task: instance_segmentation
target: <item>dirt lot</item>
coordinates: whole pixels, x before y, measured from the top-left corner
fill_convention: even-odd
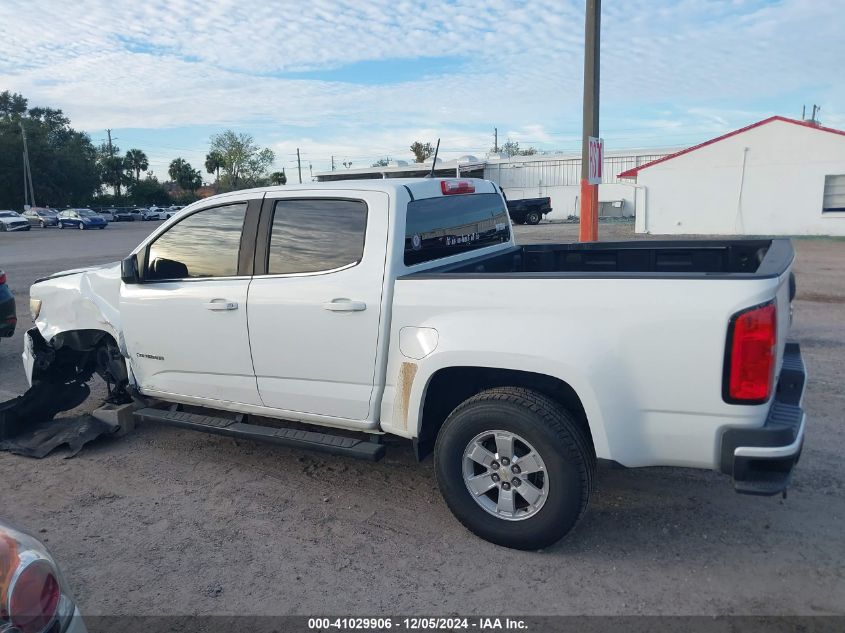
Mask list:
[[[465,531],[450,514],[436,490],[431,461],[417,465],[407,444],[394,445],[377,465],[148,425],[124,439],[99,441],[71,460],[58,453],[38,462],[0,452],[0,515],[40,534],[60,562],[84,613],[91,614],[659,614],[845,614],[845,484],[842,377],[845,373],[845,241],[810,239],[796,241],[798,290],[793,336],[801,341],[811,379],[805,401],[810,418],[804,453],[787,500],[734,495],[728,479],[715,473],[675,469],[603,470],[586,518],[567,540],[541,553],[515,552],[488,544]],[[28,286],[36,277],[54,270],[119,259],[153,226],[131,223],[92,233],[48,231],[0,235],[0,261],[18,298],[22,331],[27,325]],[[20,363],[21,334],[0,343],[0,389],[14,393],[26,387]],[[521,241],[572,241],[578,227],[546,224],[518,229]],[[630,237],[631,226],[602,226],[603,239]]]

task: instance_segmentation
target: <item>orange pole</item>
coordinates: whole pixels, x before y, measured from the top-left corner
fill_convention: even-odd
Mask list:
[[[590,185],[587,179],[582,179],[581,182],[579,241],[584,242],[592,242],[598,240],[598,212],[599,208],[598,199],[598,185]]]

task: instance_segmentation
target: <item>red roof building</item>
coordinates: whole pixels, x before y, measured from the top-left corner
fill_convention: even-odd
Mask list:
[[[845,235],[845,132],[809,122],[775,116],[619,173],[620,179],[635,179],[637,191],[636,224],[638,232],[661,234],[767,235]]]

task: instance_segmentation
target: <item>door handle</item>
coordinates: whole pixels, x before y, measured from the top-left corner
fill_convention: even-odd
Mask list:
[[[214,311],[225,311],[238,309],[238,302],[221,298],[217,298],[203,304],[206,309]]]
[[[362,301],[354,301],[347,299],[335,299],[330,302],[324,303],[323,308],[330,311],[337,312],[345,312],[362,311],[366,309],[366,303]]]

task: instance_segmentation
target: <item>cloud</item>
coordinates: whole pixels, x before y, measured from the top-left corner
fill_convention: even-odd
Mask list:
[[[33,104],[63,108],[77,127],[91,131],[109,128],[171,129],[176,139],[193,125],[250,130],[259,143],[289,151],[299,145],[322,160],[339,153],[373,160],[381,155],[407,155],[407,146],[414,138],[444,138],[444,146],[478,153],[492,145],[492,127],[526,145],[570,149],[579,143],[583,56],[583,2],[579,0],[488,0],[313,0],[309,3],[220,0],[200,6],[186,0],[149,0],[142,2],[91,0],[84,2],[5,0],[0,11],[0,88],[24,93]],[[841,4],[784,0],[632,0],[605,4],[602,20],[602,130],[609,147],[691,143],[774,113],[797,114],[803,101],[820,103],[831,122],[843,122],[845,87],[838,81],[845,52]],[[167,147],[149,148],[164,163]]]

